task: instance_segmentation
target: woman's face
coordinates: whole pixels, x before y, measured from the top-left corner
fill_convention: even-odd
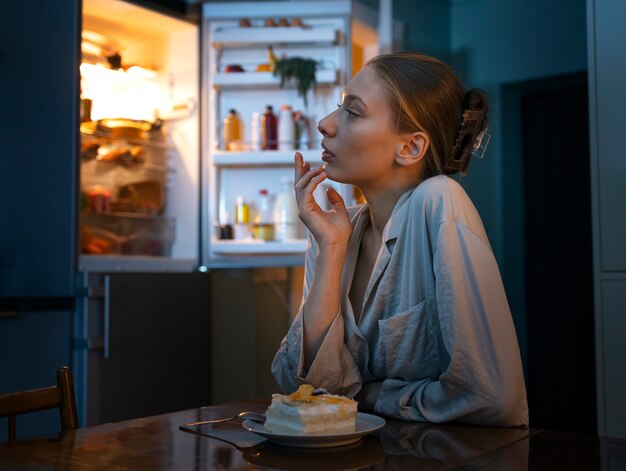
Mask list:
[[[370,66],[365,66],[346,86],[342,95],[342,100],[337,109],[318,122],[318,129],[323,135],[322,145],[324,149],[321,159],[327,163],[326,171],[329,178],[336,181],[354,184],[361,187],[379,183],[383,184],[392,177],[393,162],[398,150],[399,137],[395,132],[394,114],[391,109],[386,90],[381,86],[376,71]]]

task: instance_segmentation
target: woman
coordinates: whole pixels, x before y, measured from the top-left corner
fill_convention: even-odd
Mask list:
[[[306,258],[303,304],[273,361],[272,371],[283,390],[294,391],[299,384],[307,383],[356,398],[361,407],[395,418],[439,423],[453,421],[487,425],[512,426],[528,424],[526,395],[517,339],[498,269],[478,213],[459,183],[444,175],[466,170],[469,158],[485,134],[487,105],[485,93],[475,88],[465,95],[458,79],[449,67],[433,58],[412,53],[381,55],[370,61],[346,86],[338,109],[319,121],[325,166],[313,169],[297,152],[295,159],[295,188],[300,217],[312,235]],[[326,193],[333,209],[324,212],[313,199],[313,191],[327,178],[359,187],[368,203],[347,209],[339,194],[331,189]]]

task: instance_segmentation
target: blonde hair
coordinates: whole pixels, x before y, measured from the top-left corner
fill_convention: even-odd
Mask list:
[[[396,110],[396,132],[401,133],[424,132],[430,137],[430,144],[425,156],[426,161],[424,179],[435,175],[455,173],[458,169],[448,165],[453,153],[453,149],[459,136],[465,109],[487,112],[487,98],[482,90],[473,89],[465,93],[461,82],[450,67],[436,58],[411,52],[403,52],[380,55],[370,60],[367,65],[373,67],[387,92],[392,105],[392,110]],[[473,145],[474,140],[470,140],[469,145]],[[485,118],[483,130],[487,123]]]

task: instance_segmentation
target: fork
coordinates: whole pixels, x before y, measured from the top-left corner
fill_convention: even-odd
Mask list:
[[[179,428],[194,426],[210,424],[226,422],[240,418],[248,419],[257,422],[264,423],[266,419],[265,414],[249,411],[244,411],[233,416],[225,418],[215,419],[208,420],[183,424]]]

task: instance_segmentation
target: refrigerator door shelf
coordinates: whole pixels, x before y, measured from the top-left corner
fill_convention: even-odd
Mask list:
[[[213,78],[213,84],[215,88],[233,89],[237,88],[256,87],[262,87],[266,86],[277,87],[280,85],[280,77],[270,72],[225,72],[215,74]],[[337,70],[318,70],[316,73],[316,85],[334,85],[337,81]],[[287,82],[286,86],[291,86]]]
[[[260,240],[248,239],[243,241],[235,240],[216,240],[212,241],[212,248],[215,253],[220,254],[303,254],[307,248],[308,239],[299,239],[271,242]]]
[[[277,165],[294,166],[294,154],[296,151],[290,150],[288,151],[252,151],[248,152],[216,151],[213,152],[213,165],[222,167],[229,166],[258,166]],[[321,149],[317,150],[297,150],[303,154],[305,161],[321,165]]]
[[[213,46],[217,48],[238,47],[248,47],[256,45],[289,44],[305,44],[309,43],[318,44],[334,44],[337,40],[337,31],[333,28],[316,27],[312,28],[292,26],[286,27],[256,27],[225,27],[214,32],[213,40]]]

